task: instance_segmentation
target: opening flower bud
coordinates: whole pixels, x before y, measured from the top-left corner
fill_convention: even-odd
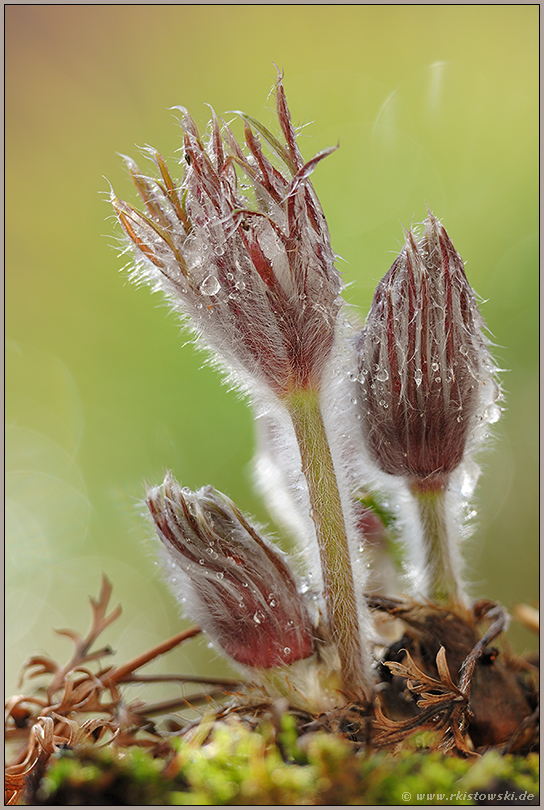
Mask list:
[[[294,578],[285,561],[285,556],[258,533],[228,498],[209,486],[194,493],[178,484],[171,476],[167,474],[163,486],[148,490],[147,501],[158,534],[164,546],[171,585],[187,614],[238,664],[257,669],[270,669],[310,657],[316,648],[311,620]]]
[[[145,207],[143,212],[114,196],[112,202],[122,227],[132,243],[138,263],[137,275],[166,292],[177,310],[189,317],[193,328],[206,345],[216,351],[242,388],[268,390],[283,399],[295,388],[318,387],[333,344],[342,283],[334,261],[327,224],[309,178],[317,164],[334,149],[324,150],[305,164],[299,151],[280,76],[276,86],[276,107],[283,140],[279,140],[257,121],[245,115],[245,144],[239,144],[228,126],[213,114],[209,137],[203,141],[191,116],[182,109],[184,138],[183,178],[174,182],[160,154],[148,149],[157,176],[147,178],[130,159],[126,163]],[[271,155],[265,156],[260,138],[267,142]]]

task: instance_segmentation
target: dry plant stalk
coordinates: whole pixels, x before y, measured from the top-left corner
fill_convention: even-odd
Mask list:
[[[121,665],[104,666],[104,659],[114,654],[109,646],[91,650],[97,639],[122,614],[120,605],[107,614],[112,585],[104,575],[99,599],[90,599],[93,616],[91,627],[85,638],[75,631],[63,629],[56,632],[72,639],[75,650],[65,666],[45,656],[33,656],[24,666],[21,678],[33,679],[42,676],[50,676],[49,684],[35,694],[18,694],[7,701],[5,711],[5,739],[14,752],[6,768],[6,804],[18,804],[28,786],[41,778],[53,754],[63,747],[77,748],[89,744],[114,745],[120,748],[135,745],[153,749],[161,745],[164,739],[154,726],[153,717],[184,708],[208,704],[213,700],[238,689],[242,682],[233,679],[176,675],[157,675],[139,674],[138,669],[200,634],[200,627],[191,627]],[[182,684],[194,682],[209,687],[199,692],[159,703],[146,703],[140,700],[127,701],[122,689],[127,684],[163,682]]]

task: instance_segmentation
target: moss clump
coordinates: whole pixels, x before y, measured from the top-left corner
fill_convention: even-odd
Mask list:
[[[83,805],[161,805],[173,786],[163,775],[164,763],[136,747],[121,752],[113,749],[88,746],[74,751],[68,750],[59,752],[57,760],[47,771],[36,793],[35,804],[48,806]]]
[[[156,758],[136,748],[117,752],[113,749],[87,749],[63,754],[49,769],[37,793],[38,803],[44,805],[229,805],[445,805],[504,804],[499,795],[518,804],[538,803],[538,756],[503,757],[493,750],[474,761],[446,755],[427,749],[428,735],[419,735],[398,755],[382,752],[367,754],[359,752],[346,740],[331,733],[319,732],[298,737],[293,716],[284,714],[279,731],[265,720],[254,730],[233,716],[221,722],[204,721],[193,734],[173,739],[170,754],[166,759]]]

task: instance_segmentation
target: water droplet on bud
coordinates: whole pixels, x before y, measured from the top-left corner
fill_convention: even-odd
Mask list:
[[[483,415],[486,422],[493,424],[499,421],[501,417],[501,409],[498,405],[494,404],[490,404],[485,410]]]
[[[200,292],[205,295],[216,295],[220,288],[220,283],[218,279],[214,275],[210,275],[205,278],[200,285]]]

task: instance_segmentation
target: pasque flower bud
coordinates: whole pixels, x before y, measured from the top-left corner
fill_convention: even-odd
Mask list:
[[[357,341],[359,363],[358,380],[361,421],[368,448],[381,470],[395,476],[404,476],[423,489],[441,489],[473,445],[481,420],[496,421],[501,412],[495,402],[500,393],[494,378],[494,366],[483,332],[484,325],[472,290],[465,275],[463,263],[442,225],[429,213],[420,241],[410,230],[400,255],[378,285],[366,323]]]
[[[210,487],[204,488],[195,493],[178,485],[168,474],[162,486],[148,490],[147,501],[157,532],[166,552],[167,569],[172,587],[187,614],[238,664],[257,669],[269,669],[292,663],[311,656],[316,646],[311,620],[294,578],[281,552],[260,535],[227,497]]]
[[[410,562],[418,588],[425,596],[443,603],[463,602],[465,598],[460,571],[458,504],[454,493],[449,489],[452,474],[467,461],[485,433],[481,425],[499,419],[500,409],[496,403],[501,391],[495,379],[496,370],[483,332],[484,324],[473,292],[465,275],[463,263],[442,225],[429,213],[420,240],[410,231],[399,256],[377,287],[366,323],[357,341],[359,364],[357,380],[359,414],[365,443],[371,457],[382,471],[407,484],[416,505],[416,525],[406,531]]]
[[[213,115],[207,142],[203,141],[192,118],[183,110],[185,172],[180,183],[173,180],[160,154],[150,151],[159,177],[145,177],[131,160],[126,162],[146,208],[143,212],[113,196],[112,201],[121,224],[133,244],[139,264],[139,275],[168,294],[176,310],[187,316],[202,341],[217,352],[240,386],[253,391],[263,386],[281,398],[300,388],[317,387],[332,347],[342,285],[331,248],[327,224],[309,178],[318,162],[334,149],[325,150],[305,164],[298,148],[280,77],[276,86],[277,115],[284,139],[283,144],[253,118],[245,118],[245,150],[228,127]],[[264,153],[256,129],[284,168],[280,171]]]

